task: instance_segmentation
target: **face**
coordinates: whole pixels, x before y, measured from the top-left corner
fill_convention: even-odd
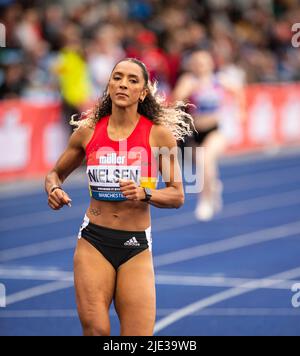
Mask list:
[[[145,87],[145,81],[143,76],[142,69],[135,63],[128,61],[123,61],[118,64],[114,69],[111,75],[108,86],[108,90],[112,103],[120,107],[126,107],[138,104],[139,100],[144,100],[147,94],[147,90]]]
[[[191,58],[190,67],[193,72],[197,75],[202,75],[207,74],[213,72],[214,66],[213,60],[211,56],[208,52],[203,51],[199,51],[199,52],[194,53]]]

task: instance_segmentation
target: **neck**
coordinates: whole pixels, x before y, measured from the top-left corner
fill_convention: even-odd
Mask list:
[[[136,123],[140,116],[138,112],[136,107],[131,107],[125,108],[117,107],[114,105],[112,105],[112,113],[110,117],[110,123],[114,126],[130,126]]]

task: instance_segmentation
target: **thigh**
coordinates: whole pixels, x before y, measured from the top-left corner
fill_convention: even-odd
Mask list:
[[[117,284],[115,298],[115,307],[119,317],[121,325],[121,336],[148,336],[153,334],[155,319],[156,300],[155,291],[155,282],[152,255],[148,249],[135,256],[118,268],[117,277]]]
[[[74,279],[76,294],[76,298],[79,316],[83,324],[86,322],[90,323],[92,319],[98,317],[98,318],[105,317],[113,298],[115,288],[116,274],[115,270],[109,262],[103,257],[99,251],[83,238],[78,240],[74,258]]]
[[[203,143],[203,145],[205,148],[205,155],[212,159],[217,159],[224,151],[226,147],[227,142],[225,136],[219,131],[221,130],[215,130],[208,134]]]

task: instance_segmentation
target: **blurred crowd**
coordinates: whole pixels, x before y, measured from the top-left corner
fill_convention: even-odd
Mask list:
[[[218,70],[235,69],[248,83],[261,82],[295,81],[300,79],[300,49],[292,46],[291,41],[292,33],[291,28],[293,23],[300,22],[300,0],[294,0],[158,0],[88,0],[54,1],[38,0],[24,1],[0,0],[0,22],[6,26],[6,48],[0,48],[0,99],[16,97],[22,97],[36,102],[55,101],[61,97],[67,111],[73,112],[87,102],[92,101],[101,96],[105,88],[110,72],[117,61],[125,57],[136,57],[145,62],[153,78],[159,80],[159,89],[167,93],[171,92],[179,75],[185,70],[185,64],[190,54],[197,49],[208,49],[212,54]]]

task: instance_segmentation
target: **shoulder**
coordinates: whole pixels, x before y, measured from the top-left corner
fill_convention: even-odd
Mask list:
[[[188,72],[187,72],[183,74],[179,77],[179,81],[186,83],[187,82],[191,83],[196,81],[196,79],[192,73]]]
[[[94,127],[88,126],[80,126],[71,134],[70,139],[70,145],[75,146],[80,146],[84,149],[92,137],[94,132]]]
[[[173,92],[173,98],[176,100],[184,100],[188,98],[193,92],[195,89],[197,85],[197,81],[195,77],[190,73],[185,73],[180,76],[177,82]]]
[[[152,127],[151,131],[152,141],[154,144],[150,146],[163,147],[173,147],[177,145],[176,140],[171,130],[167,127],[161,124],[154,124]]]
[[[179,77],[177,84],[177,87],[190,88],[192,91],[197,84],[197,80],[193,74],[188,72],[183,74]]]

